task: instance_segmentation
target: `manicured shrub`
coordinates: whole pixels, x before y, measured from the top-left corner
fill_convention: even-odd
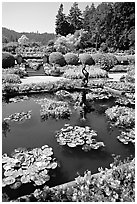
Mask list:
[[[50,54],[49,57],[49,62],[52,64],[57,64],[61,66],[64,66],[66,64],[65,61],[64,56],[59,52],[54,52]]]
[[[2,67],[4,68],[13,67],[15,64],[15,59],[13,55],[7,52],[2,52]]]
[[[81,55],[80,53],[79,58],[82,64],[89,65],[93,65],[95,63],[90,54],[84,53],[82,54]]]
[[[21,83],[20,77],[18,75],[14,74],[3,74],[2,77],[2,83]]]
[[[117,65],[117,60],[115,56],[111,54],[107,54],[97,53],[98,54],[93,54],[91,55],[93,59],[94,60],[96,65],[100,66],[100,68],[105,69],[107,71],[109,71],[116,63]]]
[[[78,65],[78,63],[79,59],[77,55],[73,53],[68,53],[64,56],[65,58],[65,60],[67,64],[72,65]]]

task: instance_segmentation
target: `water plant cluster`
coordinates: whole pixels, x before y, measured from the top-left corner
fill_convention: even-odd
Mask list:
[[[33,185],[38,186],[45,184],[46,182],[50,180],[49,170],[57,168],[58,165],[55,158],[53,158],[53,152],[52,148],[47,145],[45,145],[40,148],[35,148],[31,150],[28,150],[24,148],[19,148],[14,150],[10,158],[6,153],[2,155],[2,161],[4,173],[4,176],[2,180],[2,187],[9,186],[13,189],[17,189],[18,188],[23,184],[30,183],[31,181]]]
[[[115,106],[111,107],[113,108],[108,108],[105,112],[108,117],[113,123],[115,126],[119,126],[127,128],[130,128],[134,126],[135,124],[135,111],[134,109],[123,106],[119,106],[117,105]]]
[[[43,120],[45,120],[49,118],[50,117],[57,119],[62,118],[69,118],[72,112],[71,111],[67,102],[60,101],[56,101],[51,99],[43,98],[45,99],[35,100],[36,103],[40,104],[40,115]]]
[[[61,130],[57,132],[56,136],[55,137],[57,138],[57,142],[61,145],[67,145],[69,147],[73,148],[77,146],[82,146],[82,150],[86,151],[86,152],[91,150],[92,149],[97,149],[105,146],[103,142],[97,142],[95,138],[97,137],[97,133],[89,127],[88,126],[84,127],[74,126],[74,127],[68,124],[65,124],[63,129],[62,127]]]
[[[122,131],[120,135],[118,136],[117,137],[118,140],[124,144],[129,144],[130,141],[132,144],[135,144],[135,128],[125,131]]]
[[[4,117],[4,121],[8,122],[9,121],[15,121],[13,122],[23,121],[27,119],[31,119],[31,114],[32,110],[28,111],[26,113],[24,112],[16,113],[12,114],[5,118]]]
[[[19,97],[18,95],[17,97],[11,98],[10,97],[9,102],[18,103],[16,102],[21,102],[25,100],[28,100],[29,99],[28,96],[21,96]]]

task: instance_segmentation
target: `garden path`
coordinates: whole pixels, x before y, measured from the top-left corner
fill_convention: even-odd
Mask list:
[[[68,80],[63,77],[59,77],[47,76],[32,76],[30,77],[22,78],[21,80],[23,85],[24,84],[37,83],[44,82],[48,82],[46,83],[51,82],[56,82],[62,80]]]

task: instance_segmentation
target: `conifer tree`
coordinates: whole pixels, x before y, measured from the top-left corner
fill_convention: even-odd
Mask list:
[[[63,36],[65,36],[70,33],[70,28],[69,30],[70,26],[70,25],[67,21],[65,14],[63,12],[63,4],[61,4],[59,8],[58,13],[56,16],[56,20],[55,24],[56,26],[55,30],[57,35],[59,34]]]
[[[68,20],[71,25],[73,25],[74,29],[74,33],[76,30],[79,30],[83,28],[83,24],[82,13],[80,9],[79,10],[78,5],[75,1],[74,3],[70,9],[69,12],[68,16]]]

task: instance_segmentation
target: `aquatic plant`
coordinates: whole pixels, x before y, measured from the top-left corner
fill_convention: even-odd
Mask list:
[[[31,114],[32,110],[28,111],[26,113],[24,112],[16,113],[12,114],[9,116],[5,118],[4,117],[4,121],[9,122],[7,121],[12,121],[16,122],[23,121],[27,119],[31,119]]]
[[[39,186],[44,184],[48,181],[50,180],[49,172],[52,168],[53,169],[57,168],[58,165],[55,158],[51,157],[53,156],[53,152],[52,148],[47,145],[45,145],[40,148],[35,148],[31,150],[28,150],[24,148],[19,148],[14,150],[10,157],[6,154],[2,154],[2,161],[4,173],[4,177],[2,180],[2,187],[4,187],[8,185],[12,188],[14,189],[18,188],[23,184],[32,182],[34,186]]]
[[[52,99],[48,99],[44,98],[46,99],[35,100],[36,103],[40,104],[40,113],[42,120],[45,120],[49,118],[50,117],[57,119],[62,118],[69,118],[72,112],[71,111],[67,102],[60,101],[50,100]]]
[[[133,129],[125,131],[122,131],[120,135],[118,136],[117,137],[118,140],[124,144],[128,144],[130,142],[134,144],[135,144],[135,128],[133,128]]]
[[[9,101],[10,102],[14,102],[15,103],[19,102],[30,99],[27,97],[29,96],[19,96],[21,97],[17,96],[19,97],[10,98]]]
[[[135,111],[134,109],[123,106],[119,106],[118,105],[114,106],[112,108],[108,108],[105,112],[108,117],[113,123],[116,126],[127,127],[129,128],[134,127],[135,123]]]
[[[77,146],[82,146],[82,150],[86,151],[90,151],[92,149],[98,149],[99,147],[103,147],[105,146],[103,142],[97,142],[95,138],[97,135],[97,133],[89,127],[88,126],[84,127],[75,126],[75,127],[68,125],[70,124],[65,124],[63,128],[59,131],[57,133],[55,137],[57,138],[57,142],[61,145],[67,145],[69,147],[73,148]]]

